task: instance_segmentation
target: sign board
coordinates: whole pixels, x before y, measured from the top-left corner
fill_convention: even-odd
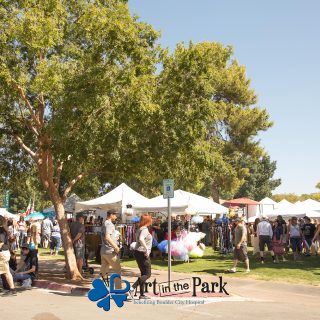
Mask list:
[[[167,179],[163,180],[163,195],[164,199],[173,198],[174,198],[174,180],[172,179]]]
[[[7,209],[11,208],[10,207],[10,191],[5,191],[4,196],[3,207]]]

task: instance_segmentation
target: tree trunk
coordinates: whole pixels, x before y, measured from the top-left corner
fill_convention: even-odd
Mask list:
[[[61,233],[62,242],[65,256],[65,260],[67,273],[67,278],[73,280],[81,280],[83,279],[77,267],[77,264],[74,252],[73,247],[70,231],[65,213],[64,207],[62,201],[56,201],[55,199],[54,204],[58,222],[60,227]]]
[[[219,204],[220,204],[220,193],[218,188],[215,183],[212,183],[212,191],[211,195],[213,199],[213,201],[214,201]]]

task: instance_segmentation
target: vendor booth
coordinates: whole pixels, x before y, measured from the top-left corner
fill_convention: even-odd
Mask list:
[[[124,246],[128,247],[134,238],[134,224],[131,219],[134,212],[132,208],[136,205],[145,205],[150,200],[148,199],[132,189],[124,183],[123,183],[106,194],[98,198],[87,201],[80,201],[75,203],[75,212],[84,212],[87,217],[87,222],[93,215],[94,217],[93,221],[97,221],[99,222],[92,225],[86,225],[86,243],[88,246],[90,256],[95,253],[99,253],[99,247],[101,243],[101,230],[102,220],[106,217],[106,212],[110,209],[117,209],[121,214],[121,221],[117,225],[117,229],[120,235],[119,240]]]
[[[243,211],[245,218],[246,216],[246,221],[248,221],[250,217],[257,216],[261,215],[261,210],[260,208],[261,206],[259,202],[252,200],[248,198],[240,198],[231,200],[223,202],[223,205],[229,208],[229,207],[233,207],[235,206],[243,208],[244,212]]]
[[[176,190],[174,193],[174,198],[171,199],[171,204],[172,212],[180,214],[187,213],[193,215],[205,215],[220,214],[227,213],[228,209],[220,205],[209,199],[186,191],[180,190]],[[138,211],[158,211],[167,212],[167,201],[162,195],[154,198],[150,199],[147,206],[143,207],[134,206],[133,208]]]
[[[132,189],[124,183],[123,183],[106,194],[98,198],[87,201],[80,202],[76,202],[75,207],[75,211],[78,212],[86,210],[92,210],[99,209],[105,211],[111,209],[115,209],[122,213],[121,214],[122,221],[127,221],[125,213],[128,208],[132,208],[136,205],[144,205],[149,199],[143,196],[137,192]]]

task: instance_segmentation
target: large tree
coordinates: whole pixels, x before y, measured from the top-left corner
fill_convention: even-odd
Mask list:
[[[62,240],[65,253],[67,273],[70,278],[75,279],[82,277],[77,269],[72,243],[63,205],[65,199],[77,183],[90,174],[103,174],[105,181],[112,180],[114,173],[118,171],[117,161],[121,155],[121,145],[118,138],[119,127],[129,126],[130,115],[134,114],[134,109],[128,114],[116,114],[120,107],[130,105],[149,113],[144,101],[138,96],[150,83],[149,78],[154,72],[155,58],[157,52],[155,42],[157,34],[149,25],[139,22],[130,15],[126,1],[114,0],[0,0],[0,128],[2,136],[6,139],[6,148],[13,149],[18,145],[35,164],[38,175],[55,208],[62,233]]]
[[[281,179],[272,179],[276,169],[276,161],[271,161],[270,156],[265,155],[258,159],[245,158],[241,159],[240,164],[243,168],[248,168],[249,174],[245,179],[244,183],[237,192],[234,196],[235,198],[246,197],[260,201],[264,198],[272,196],[272,191],[276,188],[281,184]]]
[[[159,76],[156,100],[160,106],[159,124],[157,129],[162,132],[161,144],[156,145],[162,153],[157,156],[163,160],[159,163],[154,161],[157,167],[153,170],[160,176],[166,175],[174,177],[179,187],[213,196],[214,200],[218,201],[221,192],[236,192],[248,174],[248,168],[244,168],[239,164],[239,160],[247,155],[253,158],[259,158],[263,152],[256,137],[259,132],[266,130],[272,125],[266,111],[256,106],[257,98],[246,76],[245,67],[240,65],[233,57],[232,47],[225,47],[221,44],[205,42],[197,44],[190,43],[187,47],[183,44],[179,44],[173,54],[163,53],[163,69]]]
[[[126,1],[114,0],[34,0],[0,1],[0,125],[1,138],[10,154],[16,150],[22,158],[26,154],[30,157],[22,162],[29,166],[34,165],[45,190],[55,207],[62,233],[68,276],[75,279],[79,277],[63,206],[66,197],[76,186],[85,192],[88,186],[83,179],[91,175],[92,189],[97,190],[99,185],[109,182],[115,185],[124,180],[137,189],[151,195],[158,190],[164,177],[175,177],[177,187],[197,192],[201,190],[212,194],[217,201],[220,192],[236,192],[250,171],[239,165],[239,159],[246,156],[259,159],[263,152],[256,138],[259,131],[267,130],[271,125],[266,111],[257,107],[257,99],[243,68],[234,58],[231,47],[225,47],[219,43],[179,44],[172,54],[160,49],[156,43],[158,35],[149,25],[140,22],[130,15]]]

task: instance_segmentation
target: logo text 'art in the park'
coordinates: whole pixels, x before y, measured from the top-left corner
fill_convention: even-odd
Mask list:
[[[145,293],[150,293],[154,298],[176,297],[178,300],[178,297],[194,297],[206,295],[217,294],[228,296],[229,294],[226,289],[227,282],[224,282],[221,276],[216,280],[218,281],[210,282],[201,281],[203,280],[199,277],[194,277],[186,279],[175,280],[170,282],[160,282],[159,284],[155,278],[153,282],[145,282]],[[116,278],[121,279],[120,274],[112,274],[108,283],[103,279],[95,279],[92,283],[93,287],[88,294],[88,298],[92,301],[97,302],[97,306],[105,311],[109,311],[111,306],[111,300],[114,300],[116,306],[120,308],[123,307],[124,303],[128,298],[128,293],[130,289],[130,283],[125,280],[121,280],[125,285],[125,289],[115,289],[114,282]],[[130,292],[134,300],[139,290],[137,288],[135,293]],[[160,299],[157,304],[161,304]]]
[[[112,298],[119,309],[120,308],[123,307],[124,303],[127,299],[126,293],[130,290],[130,283],[125,280],[121,280],[126,285],[125,289],[114,289],[114,280],[117,278],[121,279],[121,276],[118,274],[112,274],[109,281],[110,285],[109,288],[104,280],[98,279],[93,280],[92,284],[94,288],[89,291],[88,296],[89,300],[96,302],[97,300],[97,306],[105,311],[110,311],[110,303]]]

